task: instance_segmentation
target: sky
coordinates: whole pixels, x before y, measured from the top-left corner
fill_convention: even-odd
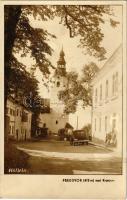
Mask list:
[[[49,33],[53,34],[58,38],[54,39],[51,39],[48,44],[52,47],[53,51],[53,55],[48,57],[52,64],[57,67],[56,63],[59,58],[59,54],[62,47],[63,45],[63,49],[65,53],[66,67],[67,71],[75,71],[79,73],[81,76],[82,69],[84,65],[89,63],[91,62],[95,62],[98,66],[100,68],[103,66],[106,61],[106,60],[100,62],[95,58],[88,55],[85,55],[82,48],[78,48],[79,42],[79,37],[71,38],[69,36],[69,32],[67,28],[59,23],[60,19],[58,17],[53,20],[54,21],[50,20],[45,22],[31,19],[31,24],[33,27],[46,29]],[[107,53],[106,55],[107,59],[109,58],[116,49],[122,42],[122,6],[113,6],[114,13],[115,17],[112,17],[113,19],[120,22],[120,24],[118,24],[116,28],[112,28],[110,25],[109,21],[110,17],[109,18],[105,18],[105,24],[101,26],[104,37],[102,44],[102,46],[106,48]],[[43,85],[42,79],[42,75],[38,69],[35,74],[40,83],[39,86],[39,91],[41,96],[47,98],[49,97],[49,94],[47,90]],[[22,62],[27,63],[27,66],[31,66],[32,62],[29,57],[22,59]]]

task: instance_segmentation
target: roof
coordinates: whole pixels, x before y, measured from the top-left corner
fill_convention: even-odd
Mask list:
[[[99,77],[106,74],[106,70],[112,67],[115,67],[114,63],[117,59],[118,57],[122,55],[122,44],[119,45],[119,46],[114,52],[111,56],[105,63],[102,68],[98,71],[98,74],[97,72],[94,78],[91,82],[93,84],[97,81],[99,80],[97,79],[101,78]]]
[[[25,106],[22,102],[22,104],[15,99],[14,97],[10,96],[7,98],[7,101],[9,101],[16,105],[21,107],[29,112],[33,113],[32,112],[30,109],[30,108],[25,107]]]
[[[72,129],[74,129],[73,126],[68,123],[66,123],[65,128]]]
[[[60,56],[58,62],[57,60],[57,64],[61,65],[65,65],[66,64],[65,57],[64,59],[65,54],[63,50],[63,46],[62,49],[60,52]]]

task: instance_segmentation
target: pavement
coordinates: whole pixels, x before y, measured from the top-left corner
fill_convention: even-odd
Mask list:
[[[20,147],[16,147],[20,150],[23,151],[29,155],[31,156],[47,158],[51,158],[66,159],[71,160],[88,161],[94,161],[92,160],[101,161],[108,160],[113,158],[117,158],[118,157],[115,152],[107,153],[102,153],[104,154],[96,153],[74,153],[76,152],[72,153],[58,152],[50,152],[42,150],[34,150]]]
[[[110,151],[112,151],[113,156],[117,157],[121,157],[121,153],[116,151],[116,149],[112,147],[107,146],[104,144],[102,144],[94,142],[90,142],[88,143],[99,148],[106,149]]]
[[[90,143],[92,144],[86,145],[72,146],[66,141],[40,141],[36,142],[32,142],[20,143],[16,144],[17,148],[18,149],[29,155],[28,161],[29,171],[30,174],[65,174],[80,174],[121,174],[122,170],[122,166],[121,157],[120,157],[114,152],[101,145]]]

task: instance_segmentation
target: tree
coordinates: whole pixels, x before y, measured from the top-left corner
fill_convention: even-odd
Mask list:
[[[34,5],[6,5],[4,13],[5,13],[5,54],[5,89],[6,87],[5,94],[5,100],[8,93],[8,79],[10,74],[11,66],[11,60],[15,53],[22,52],[22,56],[27,56],[28,52],[35,60],[35,68],[39,67],[40,71],[45,75],[50,73],[49,67],[53,67],[49,60],[48,60],[46,56],[47,54],[51,55],[52,50],[48,44],[47,41],[48,36],[55,37],[55,36],[43,29],[33,28],[31,25],[30,20],[32,15],[37,21],[39,17],[41,20],[45,20],[54,19],[55,16],[60,17],[61,23],[69,29],[70,37],[80,36],[80,41],[79,46],[86,49],[89,54],[97,57],[101,59],[105,59],[105,53],[106,53],[105,49],[101,46],[101,42],[104,36],[101,31],[100,24],[105,22],[104,20],[104,16],[107,15],[111,16],[113,13],[110,6],[98,5],[59,5],[55,6],[41,5],[36,6]],[[115,22],[111,17],[109,21],[113,28],[119,23]]]
[[[83,86],[82,90],[81,99],[83,100],[83,104],[84,108],[86,106],[91,106],[92,104],[92,89],[91,82],[94,77],[99,70],[98,66],[93,62],[90,63],[85,65],[83,69],[83,76],[81,80],[82,88]]]
[[[80,91],[82,90],[82,85],[81,85],[79,80],[78,79],[78,74],[75,72],[68,72],[70,73],[66,73],[67,82],[67,86],[65,90],[59,91],[59,94],[58,95],[60,100],[64,102],[65,106],[65,113],[69,113],[72,112],[72,113],[76,111],[76,109],[79,98]]]
[[[46,42],[47,38],[49,35],[53,37],[55,37],[42,29],[33,28],[30,24],[30,19],[27,17],[32,14],[33,14],[36,18],[38,13],[41,16],[43,20],[46,20],[45,16],[45,12],[47,17],[52,14],[48,7],[44,6],[37,7],[35,6],[21,6],[15,5],[17,6],[7,5],[9,6],[5,6],[5,89],[6,87],[5,93],[5,97],[7,97],[9,90],[8,85],[9,75],[10,77],[10,72],[14,59],[16,64],[12,67],[19,66],[20,69],[24,66],[15,59],[15,53],[21,53],[21,56],[27,56],[29,52],[36,62],[35,67],[39,67],[40,71],[42,71],[44,75],[50,73],[49,71],[49,67],[53,67],[49,60],[46,58],[46,54],[52,55],[51,54],[52,51],[50,47]]]
[[[108,17],[113,15],[113,11],[112,11],[110,6],[102,5],[62,5],[60,6],[55,6],[54,10],[55,14],[61,18],[61,23],[69,29],[70,37],[73,37],[80,36],[80,41],[79,46],[86,49],[86,53],[87,53],[101,59],[100,60],[106,59],[105,58],[106,50],[101,45],[104,35],[101,30],[100,25],[105,23],[104,16],[108,15]],[[113,19],[109,18],[109,23],[110,23],[112,27],[116,27],[119,22],[114,21]]]
[[[31,91],[32,93],[31,101],[33,102],[39,98],[38,91],[38,83],[36,79],[30,76],[26,69],[26,66],[19,62],[15,57],[15,53],[20,53],[22,57],[30,54],[33,59],[34,57],[35,63],[34,68],[38,67],[43,74],[46,75],[50,73],[49,68],[54,66],[49,61],[46,56],[47,54],[51,55],[52,50],[46,41],[48,36],[55,37],[42,29],[33,28],[30,24],[30,20],[29,18],[32,14],[35,18],[38,17],[38,13],[41,17],[43,21],[44,20],[52,15],[51,11],[49,10],[47,6],[38,6],[40,7],[33,6],[9,5],[5,7],[5,36],[5,58],[4,56],[5,67],[5,109],[8,96],[13,94],[20,104],[24,104],[24,99],[28,97]],[[34,104],[28,106],[28,101],[26,106],[33,112],[32,119],[32,128],[34,133],[35,127],[37,124],[37,119],[41,108],[39,104],[35,106]],[[5,130],[7,130],[8,123],[5,124]],[[5,116],[5,122],[6,122],[6,114]]]
[[[11,67],[9,79],[8,78],[9,88],[8,97],[11,96],[13,96],[16,103],[20,104],[21,105],[27,109],[31,110],[33,114],[32,115],[32,126],[31,128],[32,134],[33,136],[36,132],[36,128],[38,125],[38,117],[41,110],[42,109],[40,99],[41,99],[38,93],[38,82],[35,77],[31,76],[30,75],[23,67],[22,64],[20,67],[19,63],[15,62],[14,63],[15,59],[14,58],[13,63],[15,67]]]
[[[79,100],[83,101],[83,107],[90,106],[92,105],[92,93],[91,82],[97,71],[99,70],[96,64],[92,62],[87,65],[85,65],[82,71],[83,71],[83,75],[82,78],[79,79],[78,76],[78,74],[74,72],[70,72],[67,74],[68,86],[66,89],[59,92],[59,98],[64,102],[65,106],[65,113],[73,113],[76,111],[77,105]]]
[[[39,16],[43,20],[54,19],[55,15],[56,16],[60,17],[62,23],[69,29],[70,37],[74,37],[78,35],[81,37],[80,42],[80,46],[87,49],[87,53],[92,54],[102,59],[106,51],[100,46],[102,40],[104,36],[101,31],[100,24],[105,22],[104,21],[103,15],[111,15],[112,13],[110,6],[96,5],[60,5],[54,6],[42,5],[38,6],[32,5],[9,5],[5,7],[5,64],[9,63],[12,53],[21,51],[22,49],[24,57],[29,51],[31,54],[31,56],[35,58],[37,65],[43,73],[48,73],[48,66],[52,64],[46,59],[45,53],[51,55],[51,49],[46,42],[47,36],[53,36],[45,30],[41,29],[33,28],[30,23],[30,16],[32,16],[37,20]],[[118,22],[116,22],[112,19],[110,19],[110,23],[114,28]]]
[[[26,71],[26,67],[15,58],[15,53],[21,53],[21,56],[27,56],[29,53],[35,62],[34,67],[37,68],[37,66],[44,75],[50,75],[50,67],[53,68],[52,63],[48,60],[47,55],[52,55],[52,50],[48,43],[48,37],[56,37],[50,33],[46,30],[32,27],[30,22],[32,17],[37,20],[39,19],[44,20],[54,19],[54,17],[60,17],[61,23],[69,29],[70,37],[80,36],[80,41],[79,46],[86,49],[87,53],[95,56],[101,59],[105,59],[105,49],[101,46],[101,42],[104,36],[101,31],[100,24],[105,22],[104,21],[103,15],[111,15],[112,13],[110,6],[96,5],[59,5],[55,6],[41,5],[5,5],[4,11],[5,15],[4,22],[5,20],[5,35],[4,39],[5,49],[4,57],[5,71],[5,108],[6,106],[6,101],[9,94],[13,92],[19,93],[18,90],[19,84],[18,77],[28,85],[30,80]],[[77,80],[77,83],[73,81],[73,84],[77,86],[78,90],[73,93],[79,98],[77,95],[78,91],[82,91],[82,85]],[[76,101],[70,98],[70,105],[74,105],[73,110],[75,109],[77,100]],[[110,23],[114,28],[118,22],[116,22],[112,19],[110,19]],[[17,86],[14,87],[14,81]],[[19,90],[25,92],[24,88],[21,88],[24,90]],[[17,76],[15,80],[14,74]],[[34,92],[37,92],[36,88]],[[11,79],[14,78],[14,80]],[[22,85],[19,86],[22,87]]]

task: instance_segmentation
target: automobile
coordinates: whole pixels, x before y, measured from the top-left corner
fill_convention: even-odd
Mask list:
[[[76,145],[87,144],[87,146],[90,140],[90,136],[89,133],[83,130],[77,130],[73,131],[73,132],[70,138],[70,144],[76,146]]]
[[[62,128],[58,130],[58,135],[60,139],[60,140],[64,140],[65,136],[65,130],[66,129]]]

